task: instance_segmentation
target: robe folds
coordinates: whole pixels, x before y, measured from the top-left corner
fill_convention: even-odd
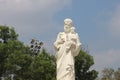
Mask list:
[[[75,76],[74,63],[74,57],[78,55],[81,48],[81,44],[79,40],[79,37],[77,33],[75,34],[67,34],[64,32],[60,32],[57,37],[56,42],[55,40],[54,46],[56,50],[57,54],[56,52],[56,56],[57,72],[57,80],[75,80]]]

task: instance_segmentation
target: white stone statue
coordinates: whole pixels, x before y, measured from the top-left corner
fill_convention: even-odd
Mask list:
[[[75,27],[72,26],[72,20],[70,19],[65,19],[64,22],[64,32],[60,32],[57,37],[56,41],[54,42],[54,46],[57,53],[56,54],[57,73],[57,80],[75,80],[75,76],[74,63],[74,57],[78,55],[81,48],[81,45],[78,34],[75,32]]]

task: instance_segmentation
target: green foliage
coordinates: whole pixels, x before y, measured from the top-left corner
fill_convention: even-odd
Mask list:
[[[8,76],[10,74],[14,73],[16,76],[19,75],[19,77],[26,78],[26,75],[28,75],[29,67],[31,65],[32,61],[32,56],[29,55],[30,50],[29,49],[26,45],[25,47],[24,44],[18,40],[17,41],[18,34],[16,34],[16,31],[15,33],[14,28],[10,28],[7,26],[0,26],[0,41],[1,39],[0,48],[0,77],[3,76]]]
[[[41,53],[36,57],[35,56],[34,61],[31,67],[31,70],[34,70],[30,72],[32,72],[32,76],[31,74],[33,80],[55,80],[56,70],[55,65],[56,67],[55,61],[55,57],[52,55],[48,54],[45,50],[44,48]]]
[[[13,52],[9,52],[11,51],[15,51],[12,49],[15,49],[10,46],[12,44],[7,42],[12,41],[13,41],[17,40],[18,34],[15,33],[14,28],[8,28],[10,27],[3,25],[5,26],[1,25],[0,28],[0,76],[1,76],[7,72],[5,67],[6,63],[5,64],[6,59],[8,59],[9,54]],[[10,51],[10,49],[11,49],[11,50]]]
[[[113,80],[113,77],[114,69],[110,68],[104,68],[104,70],[102,70],[103,75],[103,79],[106,79]]]
[[[120,80],[120,68],[118,68],[118,70],[114,72],[114,76],[115,80]]]
[[[1,53],[3,58],[2,61],[3,59],[3,64],[0,64],[3,66],[1,67],[0,68],[2,70],[1,75],[4,74],[4,75],[8,75],[12,73],[16,73],[15,74],[20,76],[26,78],[26,72],[29,71],[28,69],[32,62],[32,57],[30,55],[26,54],[26,51],[25,51],[27,47],[24,46],[21,42],[17,41],[8,41],[8,43],[3,45],[5,45],[5,50],[3,50],[4,53],[3,54]],[[20,67],[20,71],[19,69]],[[3,57],[4,56],[6,57]]]
[[[81,50],[79,54],[75,59],[75,74],[76,80],[95,80],[95,79],[97,76],[98,72],[94,70],[89,71],[91,70],[89,70],[92,65],[94,64],[93,57],[89,55],[87,51]]]
[[[104,68],[102,71],[102,75],[101,79],[98,80],[120,80],[120,68],[117,68],[119,69],[115,71],[113,68]]]
[[[4,40],[3,41],[3,43],[6,43],[10,40],[17,40],[18,36],[18,33],[17,35],[13,27],[11,28],[9,28],[9,27],[5,25],[1,25],[0,28],[0,39]]]
[[[56,70],[55,65],[56,67],[55,61],[55,57],[46,52],[46,51],[44,48],[42,51],[38,56],[35,56],[31,55],[32,53],[29,48],[29,47],[24,45],[21,41],[17,40],[18,35],[14,30],[14,28],[10,28],[7,26],[0,26],[0,41],[1,39],[0,48],[0,77],[3,76],[7,77],[6,80],[10,80],[9,74],[14,74],[15,77],[13,78],[16,80],[55,80]]]

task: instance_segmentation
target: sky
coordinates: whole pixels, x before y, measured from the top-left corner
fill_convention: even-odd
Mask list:
[[[84,47],[90,52],[89,54],[93,56],[95,64],[92,68],[97,70],[100,71],[105,67],[117,69],[120,65],[119,63],[120,59],[120,8],[120,0],[0,0],[0,25],[7,25],[11,27],[14,27],[16,31],[19,35],[19,39],[26,44],[29,45],[31,39],[36,39],[41,41],[44,43],[44,47],[50,52],[54,52],[53,43],[55,40],[59,32],[63,32],[63,22],[65,18],[71,18],[73,21],[73,27],[74,25],[78,34],[79,34],[82,45]]]

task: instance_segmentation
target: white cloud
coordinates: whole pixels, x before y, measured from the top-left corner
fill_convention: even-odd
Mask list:
[[[54,34],[58,33],[56,32],[63,29],[61,28],[64,28],[59,26],[63,26],[63,25],[56,22],[55,17],[54,15],[58,12],[66,7],[70,6],[72,1],[73,0],[0,0],[0,24],[6,24],[6,25],[15,27],[16,31],[20,34],[20,39],[26,42],[27,41],[31,38],[35,38],[40,39],[40,38],[47,41],[52,40],[52,39],[57,36]]]
[[[48,11],[47,10],[49,11],[54,9],[59,10],[61,8],[65,7],[65,6],[70,4],[71,2],[71,0],[1,0],[0,3],[0,10],[7,11],[7,10],[11,11],[9,10],[17,12],[26,11],[46,11],[44,10]]]
[[[116,50],[112,49],[107,51],[102,52],[98,52],[98,53],[93,55],[94,57],[95,64],[94,65],[92,68],[94,68],[99,71],[99,72],[105,68],[115,68],[113,69],[120,67],[119,60],[120,62],[120,50]]]
[[[30,0],[1,0],[1,4],[0,2],[1,6],[0,4],[0,10],[6,11],[7,10],[18,11],[30,9],[32,6],[31,7],[32,3]]]
[[[112,17],[110,21],[110,26],[109,24],[110,28],[110,31],[113,36],[120,37],[119,33],[120,35],[120,5],[119,5],[115,8],[117,9],[113,12]]]

